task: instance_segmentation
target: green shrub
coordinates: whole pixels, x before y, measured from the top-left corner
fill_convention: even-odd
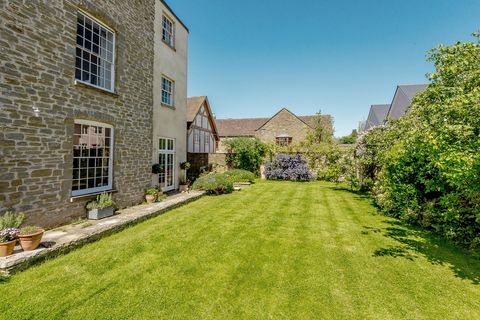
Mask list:
[[[159,192],[159,190],[155,187],[150,187],[146,189],[145,190],[145,194],[147,195],[151,195],[156,196]]]
[[[88,209],[103,209],[109,207],[115,206],[115,202],[113,201],[112,196],[111,194],[103,193],[99,195],[98,195],[95,200],[89,202],[86,207]]]
[[[240,182],[248,182],[252,183],[256,180],[256,175],[252,172],[240,169],[235,169],[227,171],[223,174],[226,175],[233,183]]]
[[[208,194],[220,194],[231,193],[233,190],[233,182],[230,177],[223,173],[212,173],[202,176],[195,180],[192,186],[192,189],[197,190],[204,190]]]
[[[251,172],[258,173],[261,164],[265,155],[266,149],[266,145],[256,138],[234,138],[226,141],[225,143],[230,150],[230,152],[226,158],[228,164],[233,168],[246,170]]]
[[[435,72],[430,75],[431,83],[426,90],[415,97],[408,113],[399,120],[385,127],[384,136],[380,135],[370,141],[370,151],[375,151],[368,163],[371,173],[366,175],[375,181],[373,189],[376,201],[384,213],[430,229],[464,246],[476,249],[480,247],[480,119],[480,66],[478,60],[480,53],[480,44],[476,42],[459,43],[449,46],[439,46],[431,51],[429,59],[435,66]],[[367,133],[367,137],[373,138],[373,134]]]
[[[11,228],[15,228],[18,229],[23,222],[25,217],[23,213],[16,213],[12,211],[8,211],[1,215],[0,218],[0,230]]]
[[[43,229],[37,226],[26,226],[20,229],[20,235],[31,235],[43,230]]]

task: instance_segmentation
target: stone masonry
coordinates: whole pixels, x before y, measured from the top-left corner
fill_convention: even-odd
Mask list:
[[[262,127],[256,130],[255,135],[258,138],[263,142],[269,144],[274,144],[277,136],[283,134],[287,134],[291,137],[294,142],[304,141],[308,134],[312,129],[312,128],[299,118],[295,115],[286,109],[283,109],[273,117],[266,122]]]
[[[154,29],[154,0],[68,0],[58,1],[52,0],[24,1],[2,0],[0,4],[0,213],[10,208],[26,213],[26,223],[49,228],[60,225],[76,218],[85,216],[85,203],[90,197],[71,200],[73,125],[75,119],[91,120],[111,124],[115,131],[113,177],[114,198],[120,208],[142,202],[144,189],[150,184],[152,132]],[[114,30],[116,35],[115,54],[115,94],[74,82],[77,12],[79,8],[100,20]]]

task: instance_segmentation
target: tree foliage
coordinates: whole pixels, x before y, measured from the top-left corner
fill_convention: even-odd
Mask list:
[[[247,138],[242,137],[240,138],[235,138],[227,140],[226,144],[230,151],[226,159],[230,166],[237,169],[241,169],[246,170],[258,174],[260,166],[264,158],[267,148],[265,144],[256,138]]]
[[[377,202],[387,214],[433,229],[444,236],[464,245],[472,247],[480,247],[480,76],[480,47],[478,42],[457,43],[450,46],[441,45],[429,52],[429,61],[434,62],[435,72],[429,75],[431,83],[425,91],[415,97],[407,115],[383,129],[369,130],[365,137],[361,137],[359,149],[363,143],[366,151],[357,155],[358,161],[368,169],[366,175],[376,180],[374,191]]]
[[[338,141],[341,144],[353,144],[356,142],[358,135],[358,133],[356,129],[353,129],[351,133],[351,134],[339,138]]]

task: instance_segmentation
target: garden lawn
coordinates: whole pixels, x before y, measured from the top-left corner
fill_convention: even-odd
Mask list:
[[[260,182],[242,191],[222,196],[206,197],[72,252],[0,281],[0,318],[9,319],[300,319],[480,319],[480,260],[425,232],[402,225],[395,220],[379,215],[369,199],[327,183]]]

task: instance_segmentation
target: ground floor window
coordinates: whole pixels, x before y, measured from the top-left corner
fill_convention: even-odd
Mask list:
[[[277,137],[276,140],[276,144],[279,146],[284,147],[289,146],[292,142],[292,137]]]
[[[168,138],[159,138],[159,163],[160,167],[159,180],[159,185],[162,191],[166,191],[173,190],[175,187],[175,150],[175,140]]]
[[[112,189],[113,175],[113,139],[114,131],[112,126],[101,123],[83,120],[75,120],[74,127],[73,152],[73,168],[72,191],[72,196],[76,196],[104,191]]]

